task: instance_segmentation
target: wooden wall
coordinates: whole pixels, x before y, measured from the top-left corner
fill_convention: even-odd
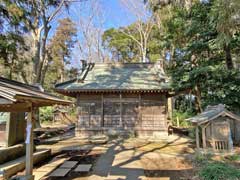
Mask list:
[[[140,130],[167,130],[167,113],[166,106],[167,100],[165,94],[112,94],[91,94],[86,95],[84,94],[80,94],[77,98],[77,102],[78,120],[77,127],[78,129],[87,128],[116,128],[133,129],[137,128]]]
[[[217,124],[222,123],[229,123],[230,126],[231,136],[234,144],[240,144],[240,122],[229,117],[225,116],[226,117],[219,117],[208,125],[206,128],[206,139],[210,142],[213,137],[213,133],[217,134],[219,137],[219,139],[228,139],[228,137],[224,137],[224,133],[225,131],[220,129],[217,125]]]

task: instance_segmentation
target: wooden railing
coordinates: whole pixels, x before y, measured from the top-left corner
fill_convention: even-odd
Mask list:
[[[220,140],[214,140],[213,143],[214,149],[218,151],[224,150],[228,150],[229,149],[228,145],[228,141]]]

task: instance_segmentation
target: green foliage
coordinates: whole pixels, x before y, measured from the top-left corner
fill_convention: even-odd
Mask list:
[[[103,46],[108,49],[111,53],[113,57],[112,58],[121,62],[131,62],[138,61],[140,57],[139,56],[138,48],[133,40],[122,32],[122,30],[112,28],[105,31],[102,37],[103,42]],[[133,36],[135,36],[138,34],[134,33]]]
[[[234,155],[229,155],[224,157],[224,160],[233,161],[234,162],[235,161],[239,161],[240,159],[240,155],[238,154],[232,154]]]
[[[53,107],[49,106],[48,107],[44,107],[40,108],[40,122],[48,121],[52,121],[53,119]]]
[[[173,113],[173,125],[176,126],[177,126],[177,120],[178,118],[180,127],[189,127],[191,125],[190,122],[186,121],[186,119],[192,117],[193,115],[193,113],[188,111],[183,112],[181,111],[174,110]]]
[[[139,44],[130,37],[131,36],[125,35],[130,33],[137,41],[141,42],[141,38],[139,36],[139,32],[135,29],[137,29],[137,25],[134,23],[126,27],[122,27],[118,29],[111,28],[111,29],[106,30],[102,36],[103,42],[103,46],[110,51],[112,55],[112,59],[121,62],[139,62],[141,58],[141,53],[139,49]],[[161,41],[159,41],[159,32],[155,25],[152,29],[148,39],[146,56],[152,61],[155,61],[159,59],[161,54],[160,55],[159,48],[160,50],[163,46],[163,45]],[[122,33],[126,31],[129,33]],[[143,26],[145,25],[143,22]]]
[[[235,180],[240,179],[240,170],[225,163],[217,162],[212,162],[214,163],[209,163],[204,166],[203,167],[200,171],[199,173],[199,177],[203,180]]]
[[[71,74],[71,73],[75,73],[75,78],[76,76],[76,68],[74,72],[74,68],[70,69],[70,70],[65,67],[69,64],[70,64],[71,54],[73,48],[75,43],[76,43],[76,37],[77,33],[76,24],[69,19],[69,18],[59,19],[59,24],[56,30],[56,32],[50,41],[49,45],[48,46],[48,57],[50,62],[49,63],[48,71],[46,75],[48,77],[45,82],[45,88],[49,90],[53,88],[54,84],[58,82],[62,82],[69,78],[66,78],[72,75]]]
[[[173,14],[172,18],[166,22],[167,29],[171,30],[171,36],[168,36],[170,42],[175,45],[177,49],[174,55],[174,62],[169,66],[168,71],[172,78],[172,86],[177,91],[187,91],[196,97],[195,100],[196,101],[195,105],[198,106],[197,111],[202,110],[199,108],[203,108],[208,105],[214,105],[220,103],[226,104],[231,110],[239,110],[240,94],[239,96],[240,84],[240,73],[238,69],[232,69],[231,64],[233,53],[237,48],[235,45],[239,36],[239,30],[234,29],[231,33],[227,33],[230,40],[227,47],[223,47],[218,40],[220,35],[220,32],[218,28],[220,22],[216,20],[221,12],[219,8],[217,14],[215,14],[218,0],[207,3],[195,2],[189,11],[187,11],[183,8],[175,7],[177,10]],[[176,23],[178,28],[174,29]],[[231,13],[227,16],[232,16]],[[230,13],[225,11],[224,13]]]
[[[197,166],[204,166],[210,162],[212,158],[213,155],[209,153],[207,154],[202,154],[198,152],[195,154],[194,160]]]

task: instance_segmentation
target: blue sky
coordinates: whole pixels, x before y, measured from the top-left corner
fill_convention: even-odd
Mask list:
[[[132,16],[125,10],[120,2],[120,0],[103,0],[103,9],[108,13],[106,18],[106,23],[105,25],[106,29],[113,27],[125,26],[130,24],[134,22],[135,20],[134,16]]]
[[[96,12],[90,8],[94,6],[95,4],[100,12],[98,17],[98,15],[94,15],[94,26],[98,27],[99,25],[103,31],[108,29],[111,28],[116,28],[126,26],[133,23],[135,20],[136,22],[136,17],[132,14],[130,12],[127,7],[123,5],[123,0],[85,0],[87,1],[79,2],[75,2],[71,4],[69,10],[67,11],[63,8],[62,10],[52,23],[52,28],[50,33],[50,37],[53,35],[58,25],[58,20],[64,18],[69,17],[74,22],[75,22],[79,31],[78,34],[78,39],[79,43],[85,43],[82,41],[83,35],[80,30],[79,22],[80,18],[82,21],[82,18],[87,19],[91,16],[91,12]],[[71,61],[71,66],[79,66],[79,59],[86,59],[79,51],[77,46],[73,50]],[[99,21],[103,19],[103,21],[100,26]]]
[[[94,0],[99,2],[102,13],[103,12],[105,20],[104,25],[104,29],[115,28],[128,25],[132,23],[136,20],[134,16],[129,13],[123,6],[121,2],[121,0]],[[70,17],[73,21],[77,21],[79,15],[85,15],[80,12],[80,7],[89,7],[92,0],[88,1],[86,0],[86,2],[75,2],[70,5],[70,8],[68,13],[66,10],[62,10],[62,11],[57,17],[53,23],[53,28],[52,30],[54,31],[57,25],[57,20],[66,17]],[[79,13],[78,15],[76,12],[77,10]]]

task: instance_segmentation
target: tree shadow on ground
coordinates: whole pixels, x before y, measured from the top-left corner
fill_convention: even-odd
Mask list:
[[[105,177],[109,176],[116,177],[116,179],[128,179],[135,180],[142,179],[143,176],[153,177],[157,178],[164,177],[168,177],[172,180],[176,180],[183,176],[191,176],[193,173],[193,169],[175,170],[148,170],[141,166],[139,166],[135,168],[134,165],[131,167],[124,167],[131,163],[138,162],[140,162],[142,157],[147,154],[155,151],[160,150],[174,143],[179,140],[180,137],[176,139],[159,147],[151,149],[151,150],[141,152],[141,153],[134,155],[130,158],[128,159],[126,156],[126,160],[116,165],[113,164],[114,160],[115,159],[117,154],[128,151],[132,150],[135,152],[137,149],[148,145],[150,143],[145,143],[142,145],[137,147],[127,148],[123,145],[124,140],[122,139],[118,141],[112,146],[108,149],[108,150],[97,163],[101,164],[99,169],[99,165],[96,165],[97,169],[94,169],[93,174],[97,175],[98,176]]]

